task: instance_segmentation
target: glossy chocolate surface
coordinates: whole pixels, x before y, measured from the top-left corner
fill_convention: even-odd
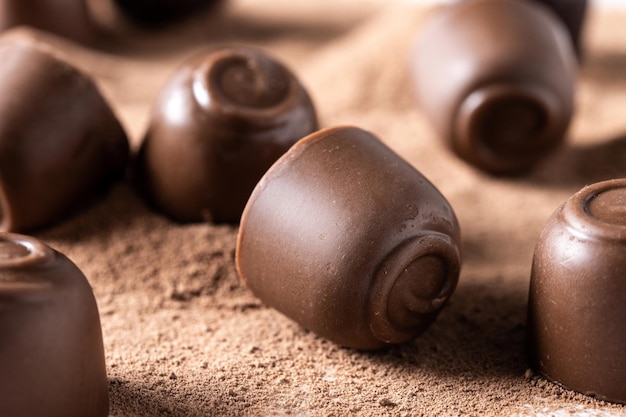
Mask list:
[[[94,35],[94,25],[88,7],[87,0],[0,0],[0,32],[16,26],[26,25],[54,33],[82,43],[89,43]]]
[[[218,4],[225,0],[114,0],[117,5],[131,18],[135,21],[150,26],[160,25],[181,20],[210,7]]]
[[[422,28],[413,51],[413,76],[416,93],[421,109],[431,120],[436,131],[461,158],[486,171],[497,174],[515,173],[527,169],[562,143],[572,116],[574,83],[577,63],[571,42],[562,23],[544,7],[525,0],[474,0],[451,5],[435,12]]]
[[[626,304],[624,298],[626,283],[623,272],[626,268],[626,178],[598,183],[585,187],[573,196],[553,214],[541,232],[535,251],[530,287],[528,324],[530,353],[533,365],[544,376],[570,389],[608,401],[626,403]]]
[[[301,140],[273,165],[256,187],[243,213],[237,244],[236,263],[240,277],[261,300],[312,331],[341,345],[359,349],[376,349],[410,340],[421,334],[431,325],[456,287],[460,266],[458,223],[450,205],[434,186],[420,173],[370,133],[354,127],[339,127],[319,131]]]
[[[70,215],[101,194],[112,180],[122,176],[128,160],[128,141],[121,125],[91,80],[68,64],[32,45],[17,43],[0,43],[0,61],[4,63],[0,68],[0,136],[0,231],[26,231],[48,226]]]
[[[34,238],[14,234],[0,233],[0,370],[0,416],[15,417],[108,417],[108,390],[102,334],[97,306],[91,287],[79,269],[63,255],[53,250]]]
[[[316,113],[310,98],[302,85],[286,67],[262,51],[247,46],[221,49],[199,55],[182,65],[165,86],[156,102],[147,134],[137,157],[135,176],[139,189],[156,208],[175,220],[182,222],[210,221],[237,223],[247,200],[255,185],[269,167],[296,141],[317,129]]]

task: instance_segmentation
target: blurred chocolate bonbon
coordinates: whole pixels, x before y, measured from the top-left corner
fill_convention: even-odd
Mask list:
[[[490,173],[499,174],[517,173],[528,169],[555,149],[563,142],[572,117],[575,75],[577,71],[577,60],[567,32],[561,21],[544,7],[525,0],[470,0],[438,9],[422,27],[412,54],[412,71],[416,95],[422,111],[428,116],[437,132],[461,158]]]

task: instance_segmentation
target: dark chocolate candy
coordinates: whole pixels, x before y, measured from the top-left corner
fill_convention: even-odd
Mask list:
[[[236,264],[240,277],[261,300],[307,328],[341,345],[359,349],[375,349],[410,340],[424,332],[433,322],[456,287],[460,266],[460,232],[453,210],[437,189],[421,174],[370,133],[353,127],[339,127],[319,131],[301,140],[273,165],[254,190],[242,216],[236,251]]]
[[[92,290],[84,275],[71,261],[34,238],[14,234],[0,233],[0,415],[9,417],[108,417],[108,390],[102,334],[97,306]]]
[[[117,5],[125,12],[125,14],[137,22],[145,25],[154,26],[175,22],[186,18],[198,12],[220,3],[225,0],[114,0]]]
[[[313,105],[305,89],[286,67],[260,50],[247,47],[228,47],[199,55],[185,63],[166,84],[156,103],[149,128],[138,155],[135,173],[139,189],[155,207],[181,223],[208,220],[216,222],[238,222],[246,202],[255,185],[272,163],[299,139],[317,129],[317,120]]]
[[[571,42],[562,23],[544,7],[526,0],[472,0],[442,8],[423,26],[413,53],[413,75],[417,98],[423,111],[431,120],[438,134],[445,139],[459,156],[478,167],[492,173],[513,173],[527,169],[562,143],[572,115],[574,83],[577,63]]]
[[[551,216],[541,233],[535,250],[530,287],[528,318],[529,346],[533,365],[542,375],[568,388],[603,400],[626,403],[626,304],[624,300],[626,281],[624,274],[626,267],[626,178],[597,183],[584,188],[574,195]]]
[[[26,25],[51,32],[84,43],[89,43],[94,35],[94,24],[91,17],[86,0],[0,0],[0,32],[15,26]]]
[[[90,79],[70,65],[33,45],[18,43],[0,43],[0,54],[0,125],[0,231],[24,231],[44,227],[69,215],[103,192],[112,179],[123,176],[128,158],[128,141],[123,129],[109,106]]]

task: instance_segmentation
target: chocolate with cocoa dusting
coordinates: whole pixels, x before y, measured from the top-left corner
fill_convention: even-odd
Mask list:
[[[255,295],[268,305],[275,308],[307,328],[341,345],[359,349],[376,349],[410,340],[424,332],[435,319],[455,289],[460,269],[459,228],[452,208],[435,187],[421,174],[370,133],[354,127],[339,127],[319,131],[301,140],[273,165],[254,190],[243,214],[237,243],[236,262],[239,274]]]

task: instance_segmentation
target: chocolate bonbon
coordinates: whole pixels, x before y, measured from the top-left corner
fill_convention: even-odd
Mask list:
[[[183,64],[164,87],[155,105],[147,134],[136,159],[134,176],[139,189],[155,207],[177,221],[186,222],[209,220],[216,222],[238,222],[246,202],[255,185],[272,163],[299,139],[317,129],[316,113],[310,98],[303,86],[286,67],[265,53],[255,48],[241,46],[222,48],[198,55]]]
[[[22,43],[0,43],[0,61],[4,63],[0,68],[0,136],[0,231],[26,231],[50,225],[74,212],[99,195],[112,180],[123,175],[128,159],[128,143],[124,130],[93,82],[86,76],[67,63],[34,45]]]
[[[530,288],[528,318],[529,346],[533,365],[542,375],[568,388],[603,400],[626,403],[626,304],[624,300],[626,285],[624,274],[626,267],[626,178],[597,183],[583,188],[555,211],[542,230],[535,249]]]
[[[108,390],[102,334],[97,306],[91,287],[79,269],[67,258],[36,239],[21,235],[0,232],[0,415],[15,417],[108,417]]]
[[[527,169],[562,143],[573,113],[573,94],[577,62],[570,39],[562,23],[544,7],[527,0],[474,0],[448,6],[437,11],[422,27],[412,55],[413,64],[412,71],[417,98],[423,111],[430,119],[436,131],[460,157],[482,169],[492,173],[514,173]]]
[[[452,208],[436,188],[421,174],[370,133],[354,127],[337,127],[316,132],[299,141],[264,175],[252,194],[242,216],[236,251],[236,264],[240,277],[261,300],[307,328],[341,345],[359,349],[375,349],[410,340],[422,333],[431,325],[456,287],[460,267],[459,228]]]
[[[0,0],[0,32],[16,26],[26,25],[41,29],[84,43],[89,43],[93,38],[95,33],[93,21],[86,0],[65,0],[61,1],[51,0]]]

